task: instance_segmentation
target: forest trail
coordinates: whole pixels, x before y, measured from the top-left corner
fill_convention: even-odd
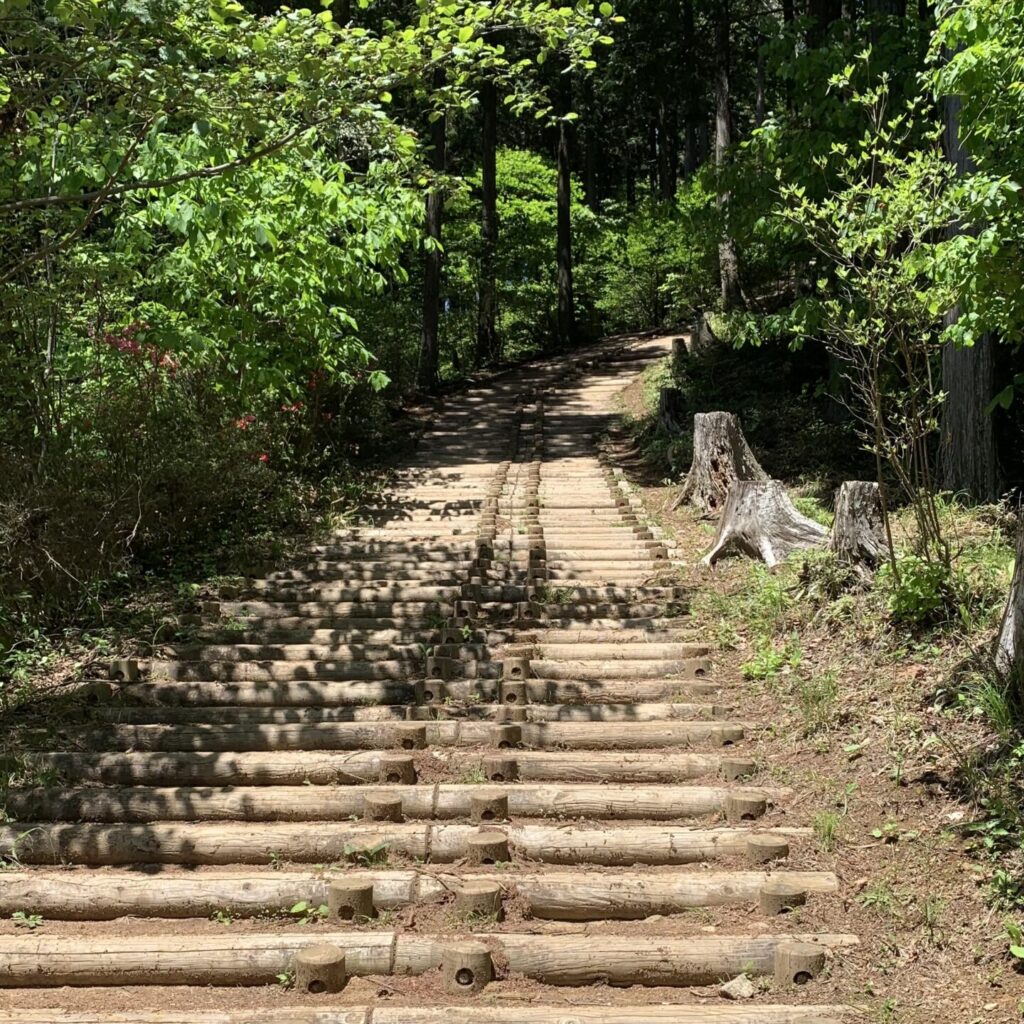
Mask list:
[[[147,664],[113,664],[111,679],[96,682],[92,716],[70,735],[40,737],[38,785],[8,792],[0,849],[14,868],[0,875],[0,917],[41,915],[46,926],[34,931],[5,924],[0,939],[0,1021],[300,1024],[829,1024],[845,1014],[814,993],[857,946],[857,936],[816,928],[815,906],[838,900],[835,874],[801,868],[811,831],[793,791],[763,783],[747,746],[740,680],[715,677],[708,645],[687,626],[687,598],[673,571],[673,551],[615,467],[616,397],[644,367],[668,354],[667,339],[611,341],[568,359],[532,364],[454,398],[437,418],[384,500],[309,554],[307,564],[252,581],[210,606],[195,638]],[[717,987],[743,974],[751,979],[752,997],[726,1002]]]

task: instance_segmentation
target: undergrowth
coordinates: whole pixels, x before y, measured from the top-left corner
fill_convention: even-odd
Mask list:
[[[872,578],[845,567],[827,552],[795,555],[772,572],[757,562],[745,566],[738,584],[725,594],[706,589],[694,597],[694,612],[725,649],[745,648],[751,652],[741,668],[744,677],[788,699],[799,735],[828,743],[828,734],[836,734],[849,761],[858,759],[872,740],[859,725],[847,730],[847,704],[865,701],[871,680],[820,660],[856,650],[866,662],[897,669],[898,689],[892,696],[894,706],[886,720],[886,770],[895,785],[902,785],[908,763],[938,746],[952,754],[956,769],[949,788],[971,808],[960,830],[970,852],[988,866],[990,903],[1002,912],[1024,916],[1024,890],[1020,870],[1024,862],[1024,708],[1019,689],[998,682],[989,653],[1009,585],[1013,556],[1010,537],[1014,516],[1000,506],[966,510],[947,502],[942,508],[958,546],[950,573],[902,549],[895,574],[884,565]],[[949,723],[936,734],[922,727],[916,708],[941,707]],[[830,812],[814,822],[823,850],[833,848],[838,825]],[[805,650],[808,637],[818,637],[825,652],[810,658]],[[908,513],[895,517],[899,536],[908,537]],[[939,687],[914,687],[918,678],[941,679]],[[914,665],[913,673],[899,675],[901,665]]]

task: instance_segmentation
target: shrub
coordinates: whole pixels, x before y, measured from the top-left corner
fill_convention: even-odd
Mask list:
[[[951,619],[963,601],[965,590],[962,577],[943,563],[908,554],[898,560],[896,573],[888,563],[881,567],[876,578],[885,595],[890,619],[893,624],[917,631],[937,626]]]

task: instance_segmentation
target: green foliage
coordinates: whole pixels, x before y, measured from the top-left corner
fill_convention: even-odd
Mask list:
[[[1024,5],[1018,0],[969,0],[954,3],[947,0],[937,6],[938,27],[931,44],[933,90],[938,97],[956,95],[961,101],[960,128],[961,141],[970,154],[974,167],[958,193],[959,215],[966,230],[948,243],[944,270],[957,289],[961,315],[951,331],[962,343],[971,343],[985,330],[994,330],[1014,345],[1024,340],[1024,290],[1022,250],[1024,243],[1024,216],[1018,194],[1024,177],[1024,136],[1020,119],[1022,70],[1024,66]]]
[[[147,573],[168,571],[201,576],[245,564],[247,552],[312,523],[321,509],[360,497],[358,461],[391,433],[387,405],[401,395],[415,351],[415,289],[408,286],[420,246],[423,195],[437,183],[427,166],[422,120],[471,114],[482,77],[497,82],[512,117],[530,113],[543,125],[554,119],[540,65],[553,53],[577,71],[592,67],[612,13],[528,2],[423,5],[390,19],[363,11],[348,26],[337,23],[329,6],[258,15],[236,1],[12,0],[0,6],[0,115],[7,140],[0,190],[0,533],[0,649],[10,675],[43,666],[48,631],[81,616],[96,616],[104,598]],[[550,244],[551,174],[546,215],[533,215],[536,249]],[[536,291],[521,297],[517,324],[550,279],[528,270]],[[434,67],[445,73],[442,87],[432,87]]]
[[[329,907],[325,904],[318,905],[304,900],[298,902],[291,907],[289,912],[297,921],[301,925],[307,925],[324,920],[328,915]]]
[[[932,562],[911,553],[900,558],[895,573],[888,564],[882,566],[877,577],[877,583],[885,592],[889,616],[894,625],[920,630],[933,627],[949,620],[957,605],[959,596],[958,582],[951,568],[941,562]]]
[[[11,915],[11,919],[15,927],[24,928],[33,931],[39,928],[44,924],[44,920],[42,916],[38,914],[27,913],[23,911],[16,911]]]

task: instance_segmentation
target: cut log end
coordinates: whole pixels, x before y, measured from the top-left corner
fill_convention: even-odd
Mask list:
[[[453,995],[463,995],[479,993],[494,977],[494,968],[490,951],[483,943],[470,941],[447,944],[442,951],[442,972],[445,991]]]
[[[303,948],[296,953],[293,964],[294,987],[299,992],[311,994],[338,993],[344,988],[347,980],[345,951],[329,943],[321,943]]]

